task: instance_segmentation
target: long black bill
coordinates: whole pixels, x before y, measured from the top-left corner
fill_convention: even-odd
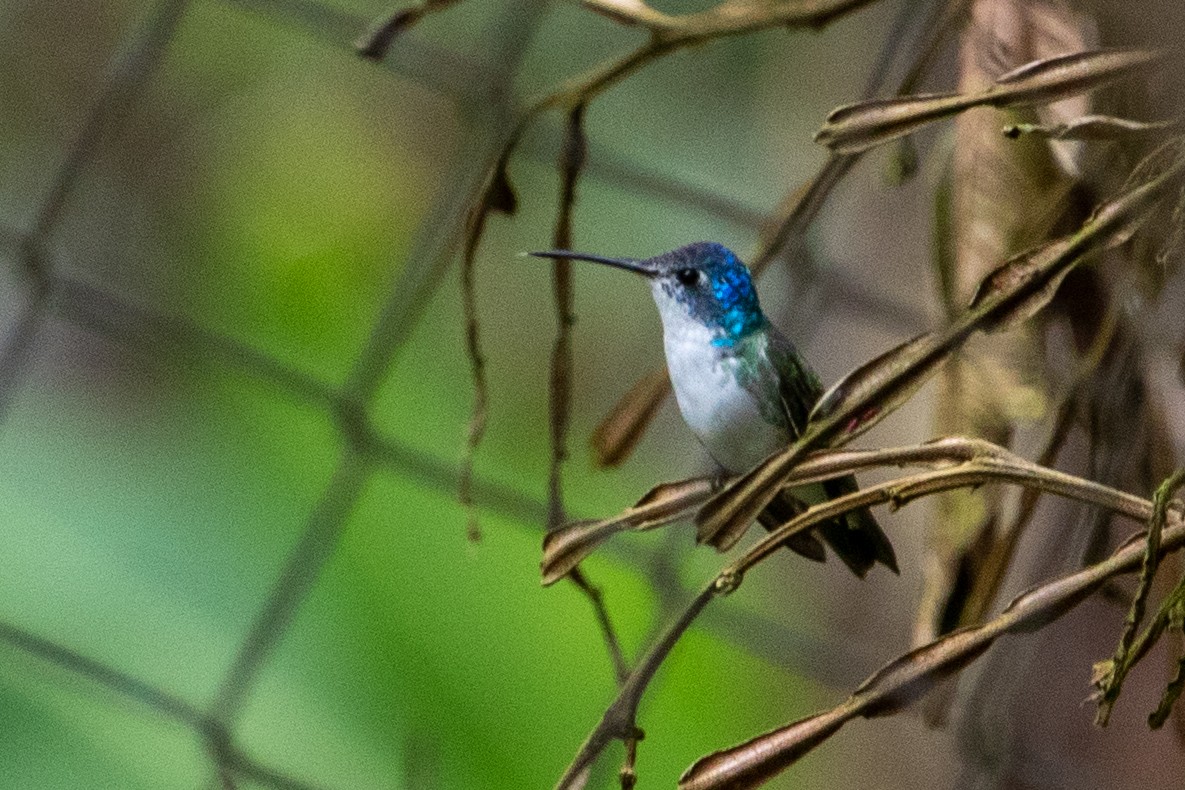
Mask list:
[[[531,256],[543,258],[577,260],[598,263],[630,271],[648,277],[656,276],[657,272],[647,261],[625,258],[613,258],[565,250],[551,250],[549,251],[537,251],[526,253]]]

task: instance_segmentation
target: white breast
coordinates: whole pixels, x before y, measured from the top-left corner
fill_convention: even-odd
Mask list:
[[[726,349],[713,346],[711,333],[696,321],[668,321],[664,322],[664,344],[669,371],[679,408],[685,421],[715,460],[729,472],[743,472],[776,450],[786,445],[788,437],[784,431],[763,419],[751,394],[738,383],[734,371],[737,361]]]

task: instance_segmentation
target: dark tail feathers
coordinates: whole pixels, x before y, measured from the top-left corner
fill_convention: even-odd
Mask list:
[[[863,578],[871,568],[878,561],[895,573],[899,571],[892,545],[868,509],[848,513],[844,518],[822,523],[813,533],[801,533],[788,547],[812,560],[821,561],[825,558],[822,547],[814,535],[820,536],[856,576]],[[767,529],[774,529],[803,510],[802,505],[787,495],[783,495],[774,500],[760,515],[759,520]],[[850,476],[824,482],[823,487],[828,497],[833,498],[859,490],[855,478]]]

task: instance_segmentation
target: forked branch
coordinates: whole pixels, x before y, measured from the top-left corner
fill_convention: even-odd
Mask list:
[[[833,451],[813,457],[804,476],[793,478],[799,483],[842,475],[872,467],[919,466],[928,469],[816,505],[773,531],[714,576],[640,660],[556,787],[575,788],[579,777],[614,739],[632,739],[637,731],[637,709],[652,678],[678,641],[712,599],[736,591],[747,572],[770,556],[792,536],[845,513],[878,504],[900,507],[918,498],[953,489],[1005,482],[1101,507],[1117,515],[1143,522],[1152,516],[1154,506],[1149,501],[1083,478],[1035,465],[998,446],[981,440],[956,437],[920,445],[869,451]],[[689,775],[689,781],[708,775],[715,784],[693,784],[688,787],[745,787],[746,777],[760,776],[762,781],[806,753],[856,715],[872,715],[869,709],[889,712],[888,701],[944,674],[957,670],[984,650],[1001,633],[1033,626],[1043,615],[1053,620],[1079,599],[1062,593],[1069,586],[1087,595],[1107,578],[1130,569],[1140,556],[1140,545],[1094,567],[1098,580],[1087,585],[1076,574],[1018,598],[1001,617],[982,627],[971,651],[966,644],[968,631],[959,631],[897,660],[873,678],[890,677],[861,687],[873,696],[824,714],[825,728],[805,730],[803,739],[777,753],[791,758],[788,763],[758,759],[767,752],[765,743],[744,753],[746,762],[738,763],[732,756]],[[1185,539],[1179,513],[1173,513],[1173,526],[1165,531],[1162,549],[1178,548]]]

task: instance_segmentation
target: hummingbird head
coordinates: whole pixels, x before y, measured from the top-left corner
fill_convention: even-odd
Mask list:
[[[650,280],[653,295],[667,331],[689,324],[708,329],[712,336],[712,345],[730,347],[749,334],[765,327],[767,321],[761,309],[749,270],[732,251],[717,243],[697,242],[648,259],[610,258],[562,250],[529,253],[534,256],[589,261],[632,271]]]

